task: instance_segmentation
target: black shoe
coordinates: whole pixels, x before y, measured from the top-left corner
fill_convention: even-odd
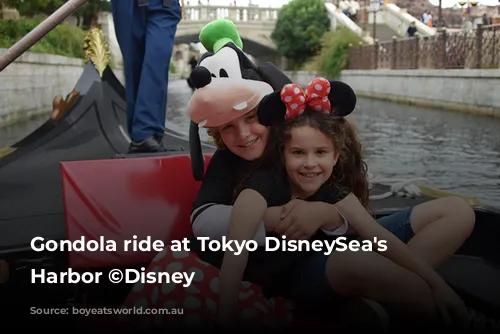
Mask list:
[[[129,153],[155,153],[159,152],[180,151],[184,151],[183,147],[169,147],[164,144],[160,138],[153,136],[141,142],[131,142],[129,148]]]

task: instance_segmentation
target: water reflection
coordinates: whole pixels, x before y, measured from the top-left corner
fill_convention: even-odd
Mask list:
[[[360,99],[355,117],[360,137],[364,144],[367,163],[372,173],[389,177],[425,177],[436,187],[475,197],[487,203],[495,205],[500,204],[500,132],[500,120],[451,112],[432,110],[411,106],[405,106],[374,100]]]
[[[496,119],[395,104],[376,100],[359,99],[357,110],[352,115],[364,146],[364,152],[370,173],[383,177],[405,178],[422,177],[427,178],[432,185],[436,187],[474,197],[489,204],[500,206],[500,130],[500,120]],[[185,108],[192,92],[184,80],[169,83],[169,93],[167,119],[167,126],[180,132],[187,133],[189,121]],[[25,123],[6,128],[0,129],[0,147],[10,144],[22,138],[46,120],[47,115]],[[206,131],[201,130],[202,138],[207,139]]]

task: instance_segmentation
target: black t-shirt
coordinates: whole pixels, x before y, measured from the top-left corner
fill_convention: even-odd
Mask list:
[[[218,149],[213,155],[207,168],[202,184],[195,200],[193,210],[201,206],[209,203],[213,203],[225,205],[230,205],[234,202],[235,189],[244,177],[250,172],[253,165],[252,163],[241,158],[227,149]]]
[[[292,190],[286,174],[270,169],[261,169],[254,172],[240,184],[241,190],[245,189],[253,189],[263,196],[267,203],[268,207],[280,206],[285,204],[292,200]],[[327,182],[320,187],[313,195],[307,198],[303,198],[303,200],[312,202],[315,201],[329,203],[333,204],[337,202],[341,199],[341,192],[338,186]]]

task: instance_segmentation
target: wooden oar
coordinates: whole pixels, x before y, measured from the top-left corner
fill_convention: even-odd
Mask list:
[[[0,55],[0,72],[21,55],[67,18],[79,8],[88,1],[86,0],[69,0],[57,10],[26,35],[12,46],[7,51]]]

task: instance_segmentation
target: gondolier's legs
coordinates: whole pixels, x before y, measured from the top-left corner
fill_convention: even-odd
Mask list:
[[[134,121],[135,108],[144,58],[145,46],[146,16],[146,7],[138,7],[137,0],[112,0],[111,2],[116,36],[122,53],[124,63],[126,92],[126,102],[127,122],[128,132],[132,140],[135,140],[132,129]]]
[[[164,134],[166,116],[167,94],[168,81],[170,62],[172,54],[177,26],[181,18],[181,8],[178,0],[173,0],[167,1],[171,7],[167,7],[164,0],[148,0],[149,4],[147,16],[147,22],[145,38],[145,48],[144,61],[142,65],[142,70],[135,108],[134,121],[132,127],[132,132],[134,141],[139,142],[143,141],[152,136],[162,138]]]
[[[128,131],[132,141],[131,152],[166,150],[161,140],[164,134],[166,115],[168,74],[177,25],[181,18],[181,8],[178,0],[147,0],[147,6],[139,6],[139,0],[112,0],[112,7],[116,34],[124,59],[126,85],[127,113]]]

